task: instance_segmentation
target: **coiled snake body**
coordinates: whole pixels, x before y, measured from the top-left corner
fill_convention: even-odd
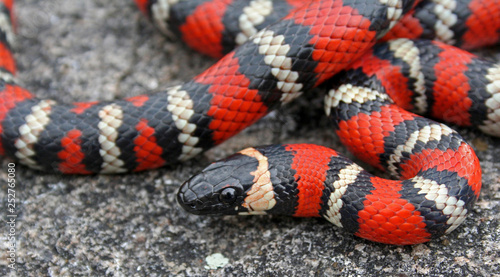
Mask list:
[[[235,44],[244,43],[190,82],[153,95],[143,95],[111,102],[59,104],[54,101],[39,99],[15,84],[12,78],[15,70],[9,44],[13,30],[4,19],[1,54],[3,89],[0,93],[0,153],[34,168],[65,173],[116,173],[149,169],[188,159],[236,134],[282,103],[286,103],[328,80],[330,87],[325,103],[327,113],[334,121],[335,129],[342,141],[362,159],[399,177],[402,181],[384,180],[371,175],[330,149],[313,145],[286,145],[250,148],[212,165],[185,183],[179,191],[178,200],[183,207],[194,213],[254,214],[275,213],[299,216],[321,216],[361,237],[385,243],[402,244],[420,243],[453,230],[462,222],[479,194],[481,183],[481,170],[473,150],[456,132],[444,125],[402,110],[399,106],[466,126],[476,126],[487,133],[498,136],[500,128],[500,66],[480,60],[470,54],[441,43],[400,39],[373,46],[377,39],[401,36],[408,23],[397,23],[404,14],[410,13],[403,22],[412,22],[429,5],[449,7],[446,3],[422,3],[414,12],[412,0],[314,1],[302,5],[302,1],[245,1],[204,1],[136,0],[141,10],[153,18],[159,28],[165,31],[167,22],[174,26],[188,44],[219,57]],[[466,17],[461,29],[452,25],[463,19],[435,16],[443,26],[434,33],[414,27],[409,28],[470,49],[481,44],[473,42],[483,30],[488,38],[484,43],[491,44],[499,39],[499,1],[457,1],[460,13]],[[239,25],[232,31],[222,23],[232,17],[238,19]],[[3,14],[8,20],[13,1],[4,1]],[[262,29],[263,25],[282,17],[281,21]]]

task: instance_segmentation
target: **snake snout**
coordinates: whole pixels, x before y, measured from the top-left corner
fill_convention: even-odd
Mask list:
[[[194,176],[182,184],[178,192],[177,196],[177,200],[181,207],[187,211],[194,214],[202,214],[207,205],[207,199],[210,199],[213,192],[213,185],[205,181],[203,174],[199,174]]]

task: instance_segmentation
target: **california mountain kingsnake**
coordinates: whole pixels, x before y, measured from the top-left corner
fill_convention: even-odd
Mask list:
[[[179,191],[178,201],[186,209],[194,213],[254,214],[273,213],[301,216],[321,216],[361,237],[385,243],[400,244],[420,243],[453,230],[462,222],[479,194],[481,183],[481,170],[473,150],[456,132],[446,126],[405,111],[394,104],[431,116],[467,126],[475,126],[492,135],[500,136],[500,66],[477,59],[472,55],[441,43],[424,41],[395,40],[372,47],[377,38],[400,36],[406,26],[423,36],[434,37],[468,48],[480,46],[471,37],[476,39],[486,29],[486,44],[496,43],[500,35],[500,3],[494,0],[424,2],[404,20],[411,23],[421,13],[428,22],[434,16],[438,32],[396,22],[415,5],[412,0],[313,1],[300,8],[302,1],[178,1],[174,0],[136,1],[142,11],[152,17],[161,30],[166,31],[166,21],[192,48],[202,48],[214,56],[220,56],[252,36],[248,41],[189,82],[149,96],[143,95],[110,102],[77,103],[60,105],[51,100],[38,99],[14,83],[15,65],[9,48],[13,36],[10,21],[13,1],[3,0],[0,49],[3,87],[0,97],[0,153],[33,168],[64,173],[116,173],[149,169],[188,159],[234,135],[278,106],[327,81],[331,87],[326,99],[326,108],[342,141],[362,159],[399,177],[403,181],[392,181],[374,177],[332,150],[316,145],[281,145],[246,149],[224,160],[214,163],[184,184]],[[259,31],[263,26],[285,15],[284,19]],[[240,25],[223,25],[231,19],[239,19]],[[395,25],[394,30],[386,35],[388,28]],[[211,26],[217,31],[206,31]]]

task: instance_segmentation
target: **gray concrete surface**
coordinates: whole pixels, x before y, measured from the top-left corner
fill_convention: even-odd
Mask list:
[[[270,276],[284,275],[315,276],[492,276],[500,274],[499,248],[500,242],[499,212],[500,208],[500,140],[483,135],[476,131],[458,129],[476,148],[483,170],[483,188],[481,196],[470,217],[453,233],[439,240],[416,246],[397,247],[372,243],[352,236],[336,228],[324,220],[281,217],[200,217],[184,213],[175,202],[176,189],[186,179],[211,161],[248,146],[278,142],[314,142],[346,152],[333,135],[320,109],[322,97],[311,96],[282,109],[221,146],[185,164],[142,173],[114,176],[63,176],[40,173],[17,164],[18,223],[17,227],[17,276],[243,276],[247,275]],[[17,56],[20,82],[38,95],[64,101],[102,100],[136,95],[144,92],[157,90],[187,80],[209,66],[214,61],[193,52],[174,39],[165,38],[158,34],[138,12],[130,0],[86,0],[19,0],[17,4],[18,30]],[[0,215],[5,218],[7,161],[3,159],[0,169]],[[0,257],[0,275],[15,275],[7,267],[7,251],[2,242]],[[1,224],[0,237],[4,237],[8,227]]]

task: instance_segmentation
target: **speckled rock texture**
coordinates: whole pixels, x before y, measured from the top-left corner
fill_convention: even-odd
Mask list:
[[[188,214],[179,208],[175,199],[176,190],[183,181],[212,161],[245,147],[278,142],[310,142],[329,146],[345,153],[345,149],[340,145],[322,111],[322,95],[312,94],[273,113],[236,137],[194,160],[178,166],[141,173],[115,176],[63,176],[46,174],[30,170],[20,165],[16,165],[18,212],[17,239],[17,276],[242,276],[249,275],[266,276],[291,275],[304,276],[491,276],[500,274],[500,228],[499,223],[500,201],[500,139],[489,137],[478,132],[459,128],[460,133],[476,148],[483,170],[483,187],[479,201],[465,223],[451,234],[439,240],[416,246],[397,247],[372,243],[348,234],[324,220],[261,216],[247,217],[201,217]],[[137,10],[131,0],[17,0],[17,18],[18,44],[16,50],[20,83],[40,96],[54,98],[60,101],[106,100],[136,95],[157,90],[186,81],[209,66],[214,61],[188,49],[174,38],[166,38],[159,34]],[[5,219],[7,160],[2,160],[0,172],[1,217]],[[2,245],[0,255],[0,276],[14,276],[7,266],[7,249]],[[500,60],[500,56],[491,49],[482,52],[490,58]],[[8,230],[3,223],[0,227],[1,238]]]

